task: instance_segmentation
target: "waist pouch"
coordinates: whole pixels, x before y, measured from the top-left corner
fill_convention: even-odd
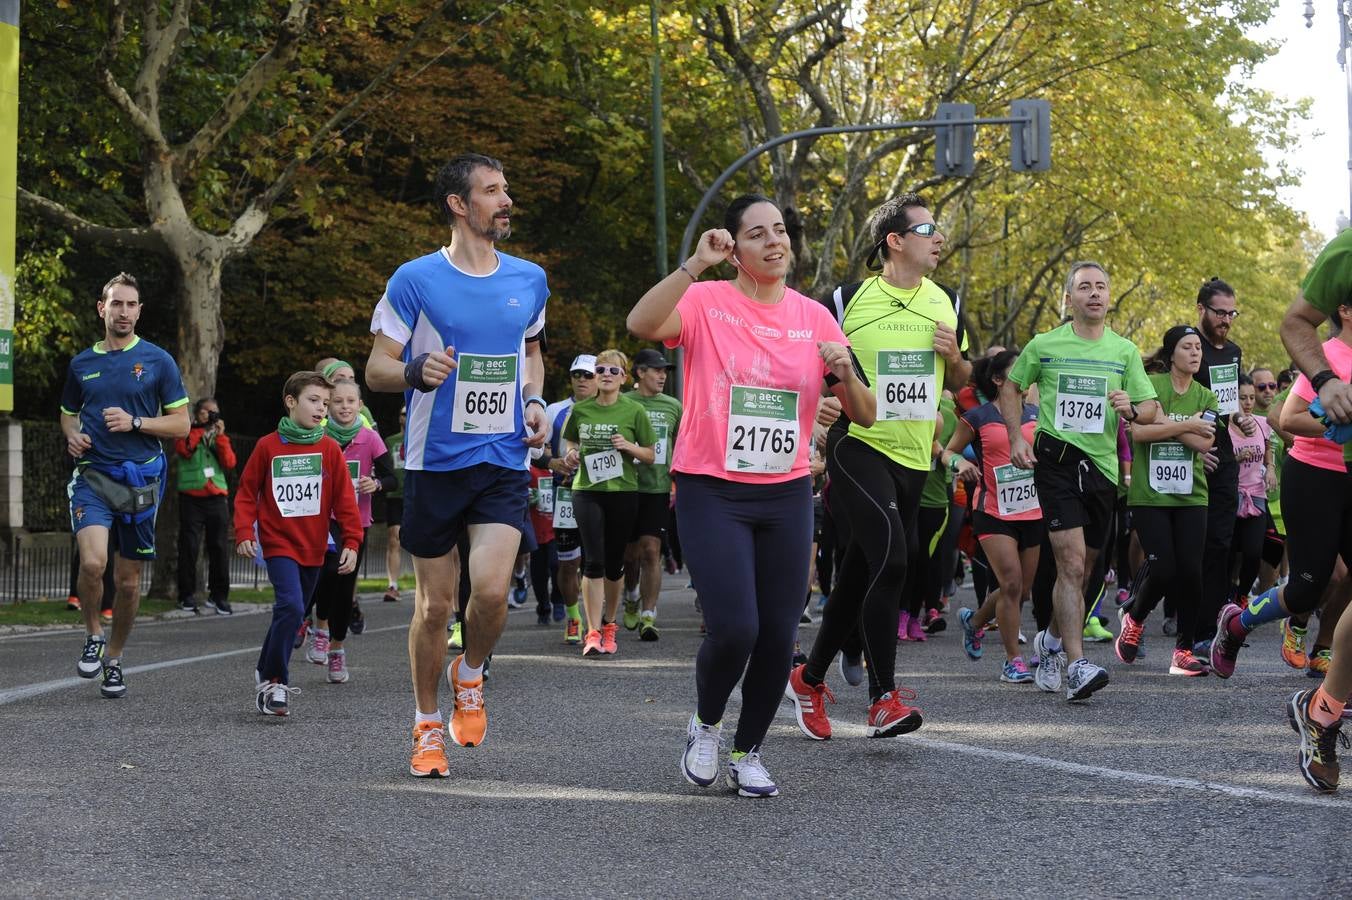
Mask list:
[[[112,513],[122,516],[124,521],[139,523],[152,515],[160,497],[162,482],[159,476],[163,471],[163,458],[159,457],[151,463],[141,467],[127,463],[115,476],[89,465],[81,471],[81,475],[89,486],[104,502]],[[146,477],[147,472],[154,473],[154,477]]]

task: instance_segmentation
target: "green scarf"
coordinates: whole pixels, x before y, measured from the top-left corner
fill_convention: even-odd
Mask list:
[[[343,426],[337,423],[333,417],[329,416],[326,421],[326,431],[332,437],[343,447],[347,446],[355,437],[363,426],[360,416],[349,426]]]
[[[325,430],[322,426],[312,429],[305,429],[288,416],[283,416],[279,422],[277,431],[288,443],[308,445],[317,443],[324,435]]]

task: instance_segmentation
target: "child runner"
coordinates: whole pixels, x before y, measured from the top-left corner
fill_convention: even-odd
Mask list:
[[[644,406],[621,392],[629,365],[628,357],[613,348],[596,355],[597,396],[575,403],[563,427],[566,463],[577,467],[572,486],[575,515],[582,540],[583,560],[582,594],[587,626],[582,655],[590,657],[617,653],[617,618],[623,581],[625,548],[634,526],[639,504],[637,464],[653,465],[657,437]]]
[[[742,681],[741,713],[726,771],[727,783],[745,797],[775,797],[779,790],[761,761],[761,745],[775,716],[791,664],[794,635],[807,587],[806,558],[810,549],[812,491],[807,445],[824,379],[853,422],[871,426],[876,416],[875,396],[858,373],[842,332],[824,308],[784,284],[792,253],[781,210],[762,195],[735,198],[725,213],[724,228],[703,232],[694,255],[646,293],[626,318],[629,330],[639,338],[682,347],[687,410],[672,465],[680,489],[677,510],[683,549],[709,626],[696,660],[697,709],[689,721],[681,768],[685,779],[698,786],[711,786],[718,777],[722,718],[733,689]],[[736,265],[735,279],[695,283],[704,270],[726,261]]]
[[[972,511],[972,527],[998,585],[976,611],[965,608],[959,612],[967,655],[974,660],[982,656],[981,639],[985,626],[995,617],[1006,656],[999,681],[1014,684],[1033,683],[1033,676],[1019,650],[1020,605],[1031,592],[1046,531],[1031,472],[1011,465],[1009,434],[996,403],[990,401],[964,414],[940,458],[941,465],[971,481],[974,474],[979,478]],[[974,364],[973,379],[982,396],[997,397],[1018,354],[1016,350],[1006,348],[993,357],[982,358]],[[1037,407],[1027,402],[1025,389],[1021,432],[1031,442],[1037,419]],[[976,465],[967,461],[962,454],[970,443],[975,451]]]
[[[275,591],[273,615],[255,673],[257,710],[265,715],[286,716],[289,712],[288,695],[299,690],[289,685],[288,664],[297,630],[320,573],[328,541],[330,516],[337,518],[341,532],[340,574],[355,571],[362,523],[341,448],[325,432],[323,424],[330,398],[331,386],[318,372],[296,372],[286,382],[282,397],[287,412],[274,432],[260,439],[246,464],[235,500],[234,519],[237,555],[252,559],[259,544]]]
[[[1232,555],[1239,578],[1233,589],[1233,598],[1242,607],[1247,606],[1249,595],[1260,570],[1264,545],[1268,530],[1267,497],[1269,488],[1275,486],[1276,476],[1271,441],[1272,433],[1265,416],[1253,414],[1257,399],[1256,389],[1249,376],[1239,373],[1239,406],[1244,414],[1252,417],[1258,428],[1251,434],[1247,434],[1232,420],[1229,426],[1230,435],[1239,469],[1238,483],[1239,497],[1237,516],[1232,539]]]
[[[307,657],[311,662],[327,665],[327,680],[332,683],[344,683],[349,680],[344,643],[349,625],[358,572],[364,555],[366,535],[372,521],[372,494],[393,488],[396,482],[388,451],[377,433],[364,425],[359,415],[362,404],[361,392],[355,381],[340,378],[333,387],[326,432],[342,449],[358,505],[363,531],[355,565],[349,573],[340,573],[337,535],[332,539],[313,597],[316,622],[311,647]],[[331,526],[331,532],[337,531],[335,521]]]
[[[1170,367],[1167,372],[1149,376],[1165,417],[1155,424],[1131,424],[1130,433],[1136,447],[1128,496],[1134,526],[1147,558],[1136,580],[1136,597],[1123,612],[1122,627],[1114,645],[1118,658],[1129,664],[1137,659],[1144,620],[1167,593],[1175,610],[1177,622],[1176,645],[1169,669],[1169,675],[1206,676],[1209,667],[1192,654],[1202,577],[1202,560],[1207,528],[1208,486],[1202,455],[1213,447],[1219,403],[1215,394],[1193,378],[1203,361],[1201,336],[1193,326],[1177,325],[1166,332],[1154,359]]]
[[[548,467],[548,453],[533,454],[530,469],[531,482],[529,503],[530,519],[537,546],[530,556],[530,574],[531,586],[537,601],[537,624],[548,625],[551,618],[551,600],[550,596],[551,574],[556,564],[555,545],[555,534],[553,524],[555,489],[554,479]]]

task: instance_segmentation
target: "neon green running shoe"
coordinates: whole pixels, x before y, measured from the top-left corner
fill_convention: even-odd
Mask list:
[[[1114,640],[1114,634],[1103,626],[1097,618],[1091,617],[1088,621],[1083,630],[1083,638],[1084,640],[1096,643],[1108,642]]]
[[[451,628],[447,644],[448,649],[463,649],[463,645],[462,622],[456,621]]]
[[[623,602],[623,623],[626,630],[633,631],[639,626],[639,602],[637,597],[633,597],[626,595]]]

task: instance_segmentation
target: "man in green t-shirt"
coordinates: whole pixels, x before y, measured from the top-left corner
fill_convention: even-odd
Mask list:
[[[1062,641],[1070,663],[1065,673],[1067,697],[1072,701],[1085,699],[1108,683],[1108,672],[1083,657],[1083,592],[1113,517],[1119,471],[1117,452],[1118,419],[1145,424],[1154,423],[1159,411],[1155,390],[1146,377],[1138,348],[1105,326],[1110,300],[1109,277],[1101,264],[1085,261],[1072,264],[1063,295],[1071,321],[1034,337],[1016,359],[997,401],[1009,433],[1012,464],[1034,471],[1037,492],[1057,566],[1057,578],[1053,592],[1054,616],[1050,628],[1037,634],[1033,651],[1039,660],[1034,682],[1044,691],[1058,691],[1062,684]],[[1039,414],[1033,447],[1021,433],[1022,391],[1036,384],[1039,391]]]
[[[625,554],[625,589],[623,607],[624,627],[629,630],[638,629],[640,640],[657,641],[659,634],[655,626],[655,615],[661,587],[662,573],[661,549],[670,513],[671,479],[669,465],[682,414],[682,402],[663,392],[671,365],[660,351],[646,347],[635,355],[633,363],[635,390],[625,395],[644,406],[657,437],[654,464],[638,466],[639,505],[633,533]]]
[[[1325,247],[1302,283],[1300,294],[1290,305],[1282,321],[1280,336],[1295,365],[1308,376],[1327,423],[1337,426],[1336,439],[1352,433],[1352,385],[1336,376],[1327,360],[1317,328],[1330,317],[1337,317],[1341,307],[1352,306],[1352,230],[1344,230]],[[1336,751],[1344,708],[1352,692],[1352,617],[1344,615],[1334,634],[1331,663],[1323,683],[1313,690],[1297,691],[1287,701],[1288,720],[1301,738],[1300,767],[1305,781],[1317,789],[1330,792],[1338,787],[1339,767]],[[1295,572],[1285,587],[1271,589],[1253,599],[1245,611],[1231,605],[1222,610],[1213,647],[1213,668],[1225,676],[1233,673],[1235,661],[1246,636],[1259,625],[1294,614],[1307,613],[1317,607],[1334,568],[1335,556],[1317,571]],[[1283,514],[1292,521],[1303,515],[1317,514],[1325,528],[1338,530],[1352,512],[1343,495],[1322,497],[1312,511],[1288,501]],[[1343,558],[1352,558],[1352,529],[1344,528],[1336,544]],[[1344,442],[1344,458],[1352,451],[1352,443]]]
[[[401,405],[399,416],[399,432],[385,439],[387,450],[393,463],[396,479],[396,489],[384,494],[387,526],[387,548],[386,553],[387,575],[387,589],[383,599],[387,602],[397,602],[400,597],[398,583],[401,573],[402,552],[399,538],[403,512],[402,492],[405,474],[403,443],[406,423],[406,406]]]

